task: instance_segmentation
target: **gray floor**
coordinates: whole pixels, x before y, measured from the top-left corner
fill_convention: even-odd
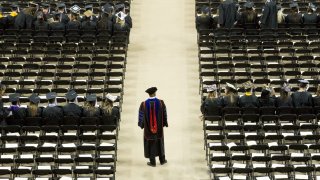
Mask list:
[[[203,149],[203,140],[202,123],[199,119],[200,111],[199,112],[200,97],[198,93],[198,87],[199,81],[196,37],[196,31],[194,25],[194,0],[134,0],[132,4],[131,11],[134,24],[131,34],[128,56],[128,60],[125,84],[125,91],[120,136],[119,135],[117,172],[116,175],[118,180],[130,180],[128,179],[141,180],[145,179],[152,180],[176,180],[180,179],[189,180],[208,180],[209,176],[205,160],[205,153]],[[147,94],[143,91],[150,86],[157,86],[159,90],[157,96],[165,101],[168,111],[169,128],[165,128],[165,141],[166,153],[168,164],[162,166],[158,163],[156,169],[145,165],[148,160],[143,157],[143,132],[137,125],[138,109],[141,102],[147,98]]]

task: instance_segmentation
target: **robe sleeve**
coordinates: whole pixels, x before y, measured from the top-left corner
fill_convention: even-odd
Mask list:
[[[167,127],[168,127],[167,114],[166,106],[163,100],[161,100],[163,111],[163,125]]]
[[[219,17],[218,22],[220,25],[224,25],[225,23],[224,10],[221,4],[219,7]]]
[[[263,8],[263,12],[261,18],[261,24],[266,24],[267,19],[269,14],[269,8],[270,7],[266,6]]]
[[[144,110],[144,102],[142,102],[139,109],[138,122],[138,126],[141,127],[142,130],[144,127],[144,115],[145,117]]]

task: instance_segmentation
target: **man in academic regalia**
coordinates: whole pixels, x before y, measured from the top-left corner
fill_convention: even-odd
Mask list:
[[[60,12],[60,22],[62,22],[65,26],[69,21],[70,20],[67,14],[66,13],[66,7],[65,3],[60,3],[57,5],[58,11],[59,14]]]
[[[168,127],[166,107],[163,100],[156,98],[156,94],[157,88],[152,86],[145,91],[149,94],[149,98],[145,101],[141,103],[139,110],[139,117],[138,126],[144,129],[144,154],[145,158],[149,158],[151,160],[146,164],[153,167],[157,166],[156,165],[156,161],[155,157],[159,155],[160,164],[162,165],[168,162],[165,158],[164,139],[164,135],[163,128],[164,126]]]
[[[218,22],[222,28],[232,28],[237,20],[238,15],[237,8],[236,4],[232,1],[234,0],[226,0],[220,4],[218,8],[219,12],[219,17]]]
[[[42,3],[42,10],[44,21],[46,21],[51,18],[52,18],[51,9],[49,4],[47,3]]]
[[[21,108],[19,98],[20,98],[20,94],[16,93],[9,95],[9,101],[11,102],[11,106],[8,108],[9,114],[6,120],[7,124],[10,125],[23,125],[23,121],[25,116],[25,108]]]
[[[99,34],[103,33],[105,35],[107,34],[112,35],[113,33],[114,16],[113,13],[113,6],[109,5],[111,4],[105,4],[101,9],[102,13],[97,25],[97,28],[99,32]]]
[[[277,6],[276,1],[272,0],[266,0],[266,2],[265,6],[264,6],[262,11],[262,15],[260,19],[261,24],[261,28],[269,28],[273,29],[278,28],[277,14],[278,10]]]
[[[305,80],[299,80],[300,84],[299,86],[299,90],[293,93],[292,94],[292,98],[293,106],[295,107],[312,106],[313,106],[313,101],[312,96],[308,91],[309,81]]]
[[[81,117],[82,113],[82,109],[79,105],[75,104],[77,103],[77,94],[74,90],[71,90],[66,94],[66,98],[68,103],[64,106],[63,107],[64,116],[70,116],[77,117]]]
[[[87,11],[91,11],[92,12],[91,16],[88,17],[84,16],[82,17],[81,22],[89,20],[95,22],[95,23],[99,20],[97,18],[93,13],[93,5],[91,4],[87,5],[86,5],[84,9],[85,9],[85,13]]]
[[[48,101],[48,106],[45,108],[44,109],[42,115],[45,119],[43,123],[43,125],[60,125],[62,121],[63,117],[63,111],[61,107],[57,106],[56,98],[57,94],[55,92],[51,92],[47,94],[46,93],[46,97]]]
[[[285,21],[289,29],[290,28],[298,28],[302,27],[300,25],[303,23],[302,14],[298,12],[299,10],[298,4],[296,3],[292,3],[288,6],[290,6],[290,13],[285,17]]]

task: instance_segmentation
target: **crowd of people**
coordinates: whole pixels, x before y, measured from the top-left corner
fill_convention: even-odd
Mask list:
[[[120,118],[120,111],[118,106],[114,106],[114,102],[117,100],[117,96],[114,96],[108,93],[103,101],[101,106],[97,106],[97,96],[93,94],[86,96],[86,101],[83,106],[79,106],[77,99],[77,93],[73,90],[68,91],[66,94],[67,103],[63,106],[58,106],[56,98],[57,94],[53,92],[46,94],[46,98],[48,101],[48,105],[45,107],[39,107],[40,97],[33,93],[29,98],[29,105],[25,108],[21,106],[19,100],[21,94],[15,93],[9,95],[9,100],[12,104],[8,107],[4,107],[4,104],[2,100],[2,96],[4,95],[6,87],[4,85],[0,85],[0,115],[1,125],[31,125],[29,124],[25,124],[24,120],[29,117],[40,117],[43,119],[42,122],[35,122],[30,124],[39,126],[44,125],[61,125],[66,123],[64,117],[71,117],[79,119],[83,117],[95,117],[99,119],[98,123],[93,125],[117,125]],[[82,122],[83,124],[87,124],[86,122]]]
[[[253,91],[254,87],[253,83],[250,81],[245,82],[243,85],[245,91],[244,95],[240,97],[237,91],[238,89],[232,84],[226,82],[225,95],[221,96],[218,95],[218,89],[215,84],[207,87],[207,91],[208,95],[203,101],[201,105],[201,111],[204,116],[220,115],[220,108],[227,107],[253,108],[266,107],[293,107],[297,108],[302,107],[313,107],[320,106],[320,87],[319,85],[315,96],[313,98],[312,94],[307,91],[309,87],[309,82],[306,80],[299,80],[299,90],[291,93],[291,88],[285,83],[281,89],[280,94],[278,97],[275,94],[274,89],[266,85],[261,92],[261,96],[257,97]]]
[[[0,29],[30,29],[40,31],[49,31],[82,30],[83,32],[96,30],[110,33],[111,34],[115,31],[129,31],[132,26],[132,20],[129,14],[129,9],[123,4],[110,4],[108,3],[99,8],[99,14],[94,14],[93,4],[88,4],[83,8],[84,13],[80,15],[81,9],[78,5],[74,5],[67,10],[65,3],[58,3],[54,9],[51,5],[47,3],[38,4],[30,3],[28,7],[22,9],[18,5],[14,4],[11,5],[11,12],[7,15],[3,13],[3,8],[0,6]]]
[[[275,0],[267,0],[262,10],[261,17],[255,10],[253,2],[247,1],[243,6],[243,8],[240,13],[238,4],[232,0],[224,0],[219,6],[216,14],[212,14],[209,6],[204,6],[198,9],[197,8],[196,22],[196,26],[197,30],[211,29],[222,28],[229,28],[238,27],[247,29],[270,28],[274,29],[277,28],[279,23],[284,23],[289,27],[296,27],[302,25],[309,28],[315,28],[320,20],[319,16],[316,12],[317,8],[314,4],[310,3],[305,13],[300,13],[298,4],[295,2],[290,3],[290,11],[287,15],[283,13],[284,8],[281,7],[281,5],[277,4]]]

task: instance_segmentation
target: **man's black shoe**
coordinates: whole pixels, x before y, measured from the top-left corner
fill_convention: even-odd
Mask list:
[[[162,161],[164,162],[160,162],[161,165],[163,165],[167,163],[167,160]]]
[[[152,167],[156,167],[156,165],[149,162],[147,162],[147,165]]]

